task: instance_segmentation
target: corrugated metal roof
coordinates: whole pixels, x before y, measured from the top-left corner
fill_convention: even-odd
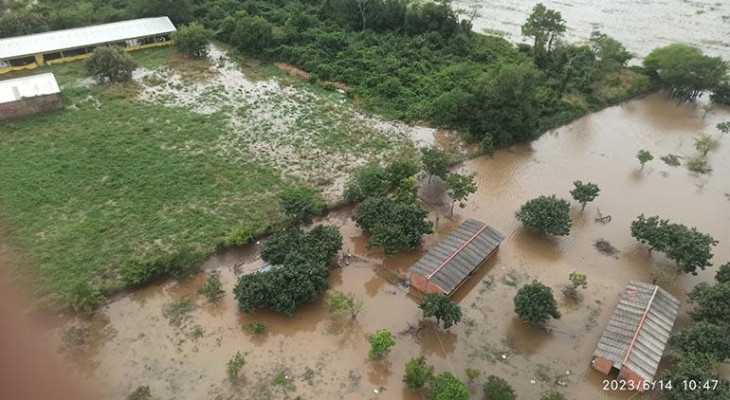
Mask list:
[[[480,264],[486,260],[489,256],[499,245],[504,238],[502,234],[486,224],[473,219],[467,219],[453,232],[410,268],[410,272],[422,275],[428,278],[431,283],[439,287],[447,294],[451,294]]]
[[[167,16],[156,18],[146,18],[85,27],[62,30],[0,39],[0,59],[7,59],[25,56],[52,52],[89,46],[118,42],[126,40],[166,34],[176,31],[174,26]]]
[[[637,281],[631,281],[623,293],[606,329],[603,334],[594,353],[594,357],[601,357],[612,361],[615,368],[620,369],[625,366],[646,380],[653,380],[667,343],[671,334],[678,311],[680,302],[670,294],[657,286]]]
[[[42,74],[6,80],[0,80],[0,103],[7,103],[17,101],[23,98],[27,98],[59,93],[60,89],[56,81],[55,76],[51,73]]]

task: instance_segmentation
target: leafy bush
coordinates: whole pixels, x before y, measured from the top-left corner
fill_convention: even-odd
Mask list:
[[[444,372],[430,379],[429,384],[431,399],[436,400],[467,400],[470,398],[470,394],[465,384],[457,378],[450,372]]]
[[[552,289],[535,280],[531,284],[527,284],[519,289],[514,298],[514,309],[521,320],[530,324],[544,324],[551,318],[559,319],[562,316],[558,310],[556,301],[553,295]]]
[[[513,400],[517,398],[512,387],[507,381],[497,376],[492,375],[487,378],[487,382],[484,384],[483,388],[486,400]]]
[[[331,313],[335,315],[349,314],[352,320],[356,318],[358,313],[362,310],[363,303],[355,299],[354,295],[350,293],[345,293],[338,291],[334,291],[327,294],[325,298],[325,304]]]
[[[132,79],[132,72],[138,67],[132,59],[122,48],[115,46],[102,46],[96,48],[90,57],[85,62],[86,67],[90,74],[99,82],[123,82]]]
[[[226,237],[224,244],[228,246],[238,246],[246,244],[254,237],[254,228],[246,226],[240,225],[235,227],[230,231]]]
[[[316,191],[309,188],[301,187],[285,189],[279,196],[281,206],[287,215],[297,221],[301,221],[305,223],[311,223],[313,217],[320,214],[324,211],[325,206],[323,201]]]
[[[199,294],[204,295],[208,301],[212,302],[216,302],[221,298],[224,293],[222,289],[222,284],[218,275],[216,274],[210,274],[207,278],[203,285],[199,290]]]
[[[443,327],[446,329],[456,324],[460,321],[462,314],[460,307],[452,301],[450,297],[444,294],[426,294],[418,307],[423,311],[424,318],[435,317],[437,320],[437,324],[440,324],[443,320]]]
[[[405,251],[414,249],[420,246],[421,235],[432,233],[432,223],[426,219],[428,212],[416,204],[399,203],[386,197],[379,198],[368,198],[359,205],[352,218],[359,227],[370,232],[371,236],[368,243],[369,246],[382,246],[385,254],[393,254],[398,251]]]
[[[554,195],[549,197],[543,196],[530,200],[524,204],[516,214],[517,219],[529,230],[556,235],[569,235],[572,224],[570,217],[570,204],[565,200],[556,198]]]
[[[195,22],[179,27],[177,31],[173,34],[172,38],[176,47],[181,51],[195,57],[202,58],[206,57],[208,54],[208,43],[213,35],[213,33],[201,24],[196,22]]]
[[[684,44],[677,43],[656,49],[644,58],[644,65],[647,71],[660,82],[671,90],[673,97],[679,101],[693,101],[704,91],[717,89],[725,79],[729,68],[722,59],[718,57],[705,56],[700,49]]]
[[[718,364],[713,358],[705,355],[690,355],[683,358],[672,369],[665,371],[660,378],[666,381],[671,381],[675,385],[673,390],[668,390],[664,393],[668,400],[721,400],[730,398],[730,384],[726,379],[722,379]],[[705,382],[718,380],[718,386],[712,390],[706,389],[702,387]],[[689,382],[693,381],[698,384],[698,388],[685,387],[681,382]]]
[[[261,334],[265,332],[267,328],[267,326],[262,322],[258,321],[254,321],[248,324],[248,330],[255,334]]]
[[[724,82],[717,86],[710,97],[713,102],[722,105],[730,105],[730,83]]]
[[[370,197],[383,197],[391,190],[391,183],[387,177],[385,169],[375,164],[371,164],[355,171],[348,182],[346,183],[344,195],[347,200],[352,201],[362,201]]]
[[[730,282],[718,283],[714,285],[710,285],[703,283],[697,284],[690,293],[689,297],[696,306],[690,313],[694,320],[699,321],[705,321],[717,324],[730,324]]]
[[[427,364],[424,356],[420,356],[420,357],[413,359],[406,363],[405,368],[405,373],[403,379],[403,381],[409,389],[414,390],[419,389],[424,386],[433,375],[434,367]]]
[[[236,21],[235,28],[232,35],[231,40],[234,45],[242,51],[254,55],[261,55],[274,44],[273,25],[264,19],[258,16],[252,17],[245,16]]]
[[[370,359],[377,359],[382,357],[390,352],[392,346],[395,345],[395,341],[392,338],[390,331],[385,329],[376,331],[377,332],[373,334],[368,336],[368,342],[370,343],[371,347],[369,354]]]
[[[715,276],[715,280],[720,283],[726,283],[730,282],[730,262],[719,267],[717,272]]]
[[[232,380],[237,380],[239,376],[240,370],[242,369],[246,362],[243,356],[240,352],[237,352],[232,359],[227,362],[226,369],[228,377]]]

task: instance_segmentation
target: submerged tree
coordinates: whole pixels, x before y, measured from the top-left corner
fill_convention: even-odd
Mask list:
[[[544,324],[551,318],[559,319],[562,316],[557,307],[557,303],[553,295],[552,289],[539,282],[535,279],[531,284],[527,284],[519,289],[514,299],[514,309],[520,319],[529,324]]]
[[[462,315],[461,309],[457,304],[453,303],[450,297],[444,294],[426,294],[418,307],[423,311],[424,318],[435,317],[437,320],[437,325],[443,322],[444,329],[447,329],[453,325],[457,324],[460,320]]]
[[[457,378],[450,372],[446,371],[430,379],[429,383],[429,387],[432,400],[468,400],[470,397],[470,393],[465,384]]]
[[[712,57],[704,55],[700,49],[684,44],[677,43],[656,49],[644,58],[644,65],[647,71],[661,83],[670,89],[673,97],[679,101],[694,101],[703,91],[714,90],[726,79],[728,68],[727,64],[719,57]]]
[[[427,363],[424,356],[420,356],[420,357],[413,359],[406,363],[405,368],[405,373],[403,379],[409,389],[414,390],[419,389],[424,386],[433,375],[434,367],[428,364]]]
[[[718,144],[713,138],[706,134],[701,134],[694,138],[694,146],[696,150],[700,152],[702,156],[706,156],[709,151],[713,150]]]
[[[654,159],[653,155],[647,150],[642,149],[638,151],[637,158],[638,159],[641,165],[641,166],[642,171],[646,163]]]
[[[354,294],[350,293],[345,293],[338,291],[332,291],[327,294],[325,298],[325,304],[333,315],[338,315],[347,314],[354,320],[362,309],[363,303],[355,299]]]
[[[431,181],[432,176],[437,176],[443,179],[445,179],[447,175],[449,167],[452,161],[448,153],[445,152],[436,148],[425,147],[421,149],[422,158],[421,156],[424,169],[429,175],[429,184]]]
[[[371,346],[369,354],[369,359],[377,359],[382,357],[390,352],[391,348],[395,343],[389,330],[384,329],[376,331],[377,332],[373,334],[368,336],[368,340]]]
[[[695,286],[689,296],[695,306],[690,315],[697,321],[706,321],[717,324],[730,324],[730,282],[718,283],[714,285],[709,285],[705,283],[701,283]]]
[[[556,198],[554,195],[549,197],[545,196],[541,196],[530,200],[524,204],[516,214],[516,218],[529,230],[556,235],[569,235],[572,224],[570,217],[570,204],[565,200]]]
[[[386,197],[368,198],[359,205],[352,218],[358,226],[370,232],[371,236],[368,243],[369,246],[382,246],[385,254],[392,254],[398,251],[405,251],[414,249],[420,246],[421,236],[432,232],[432,223],[426,219],[428,212],[416,204],[409,204],[397,202]]]
[[[572,272],[569,276],[570,285],[567,285],[564,290],[564,294],[569,297],[575,299],[578,297],[578,288],[587,288],[587,278],[585,274],[581,274],[576,272]]]
[[[483,389],[486,400],[512,400],[516,399],[516,395],[512,387],[505,379],[492,375],[487,378],[487,382],[484,384]]]
[[[574,181],[574,189],[570,191],[572,198],[582,205],[581,212],[585,209],[586,204],[594,200],[598,195],[600,191],[598,185],[589,182],[584,184],[582,181]]]
[[[448,187],[448,193],[452,200],[450,214],[453,215],[453,210],[454,206],[457,201],[463,204],[463,203],[469,195],[475,193],[477,189],[473,176],[462,175],[457,173],[451,173],[446,176],[446,183]]]
[[[730,357],[730,325],[722,323],[716,324],[705,321],[699,321],[694,323],[687,328],[673,335],[670,342],[680,353],[687,354],[706,354],[715,357],[719,362]]]

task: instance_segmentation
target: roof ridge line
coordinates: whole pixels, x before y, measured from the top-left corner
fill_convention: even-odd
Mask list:
[[[429,280],[449,262],[477,237],[485,230],[489,227],[489,224],[486,224],[473,235],[454,252],[436,268],[433,272],[426,276],[427,281]]]
[[[629,358],[634,348],[638,336],[642,329],[647,316],[652,305],[656,295],[659,289],[659,287],[655,285],[653,293],[651,298],[645,309],[643,314],[628,348],[623,360],[622,361],[622,365],[625,365]]]

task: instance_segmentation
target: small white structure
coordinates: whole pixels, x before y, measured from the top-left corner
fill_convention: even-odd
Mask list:
[[[23,117],[45,112],[63,109],[64,106],[60,90],[54,75],[51,73],[48,73],[6,80],[0,80],[0,121]]]
[[[157,18],[147,18],[34,34],[0,39],[0,73],[21,69],[31,69],[43,64],[52,64],[79,59],[88,56],[96,46],[114,44],[131,50],[170,44],[170,35],[177,30],[167,16]]]

